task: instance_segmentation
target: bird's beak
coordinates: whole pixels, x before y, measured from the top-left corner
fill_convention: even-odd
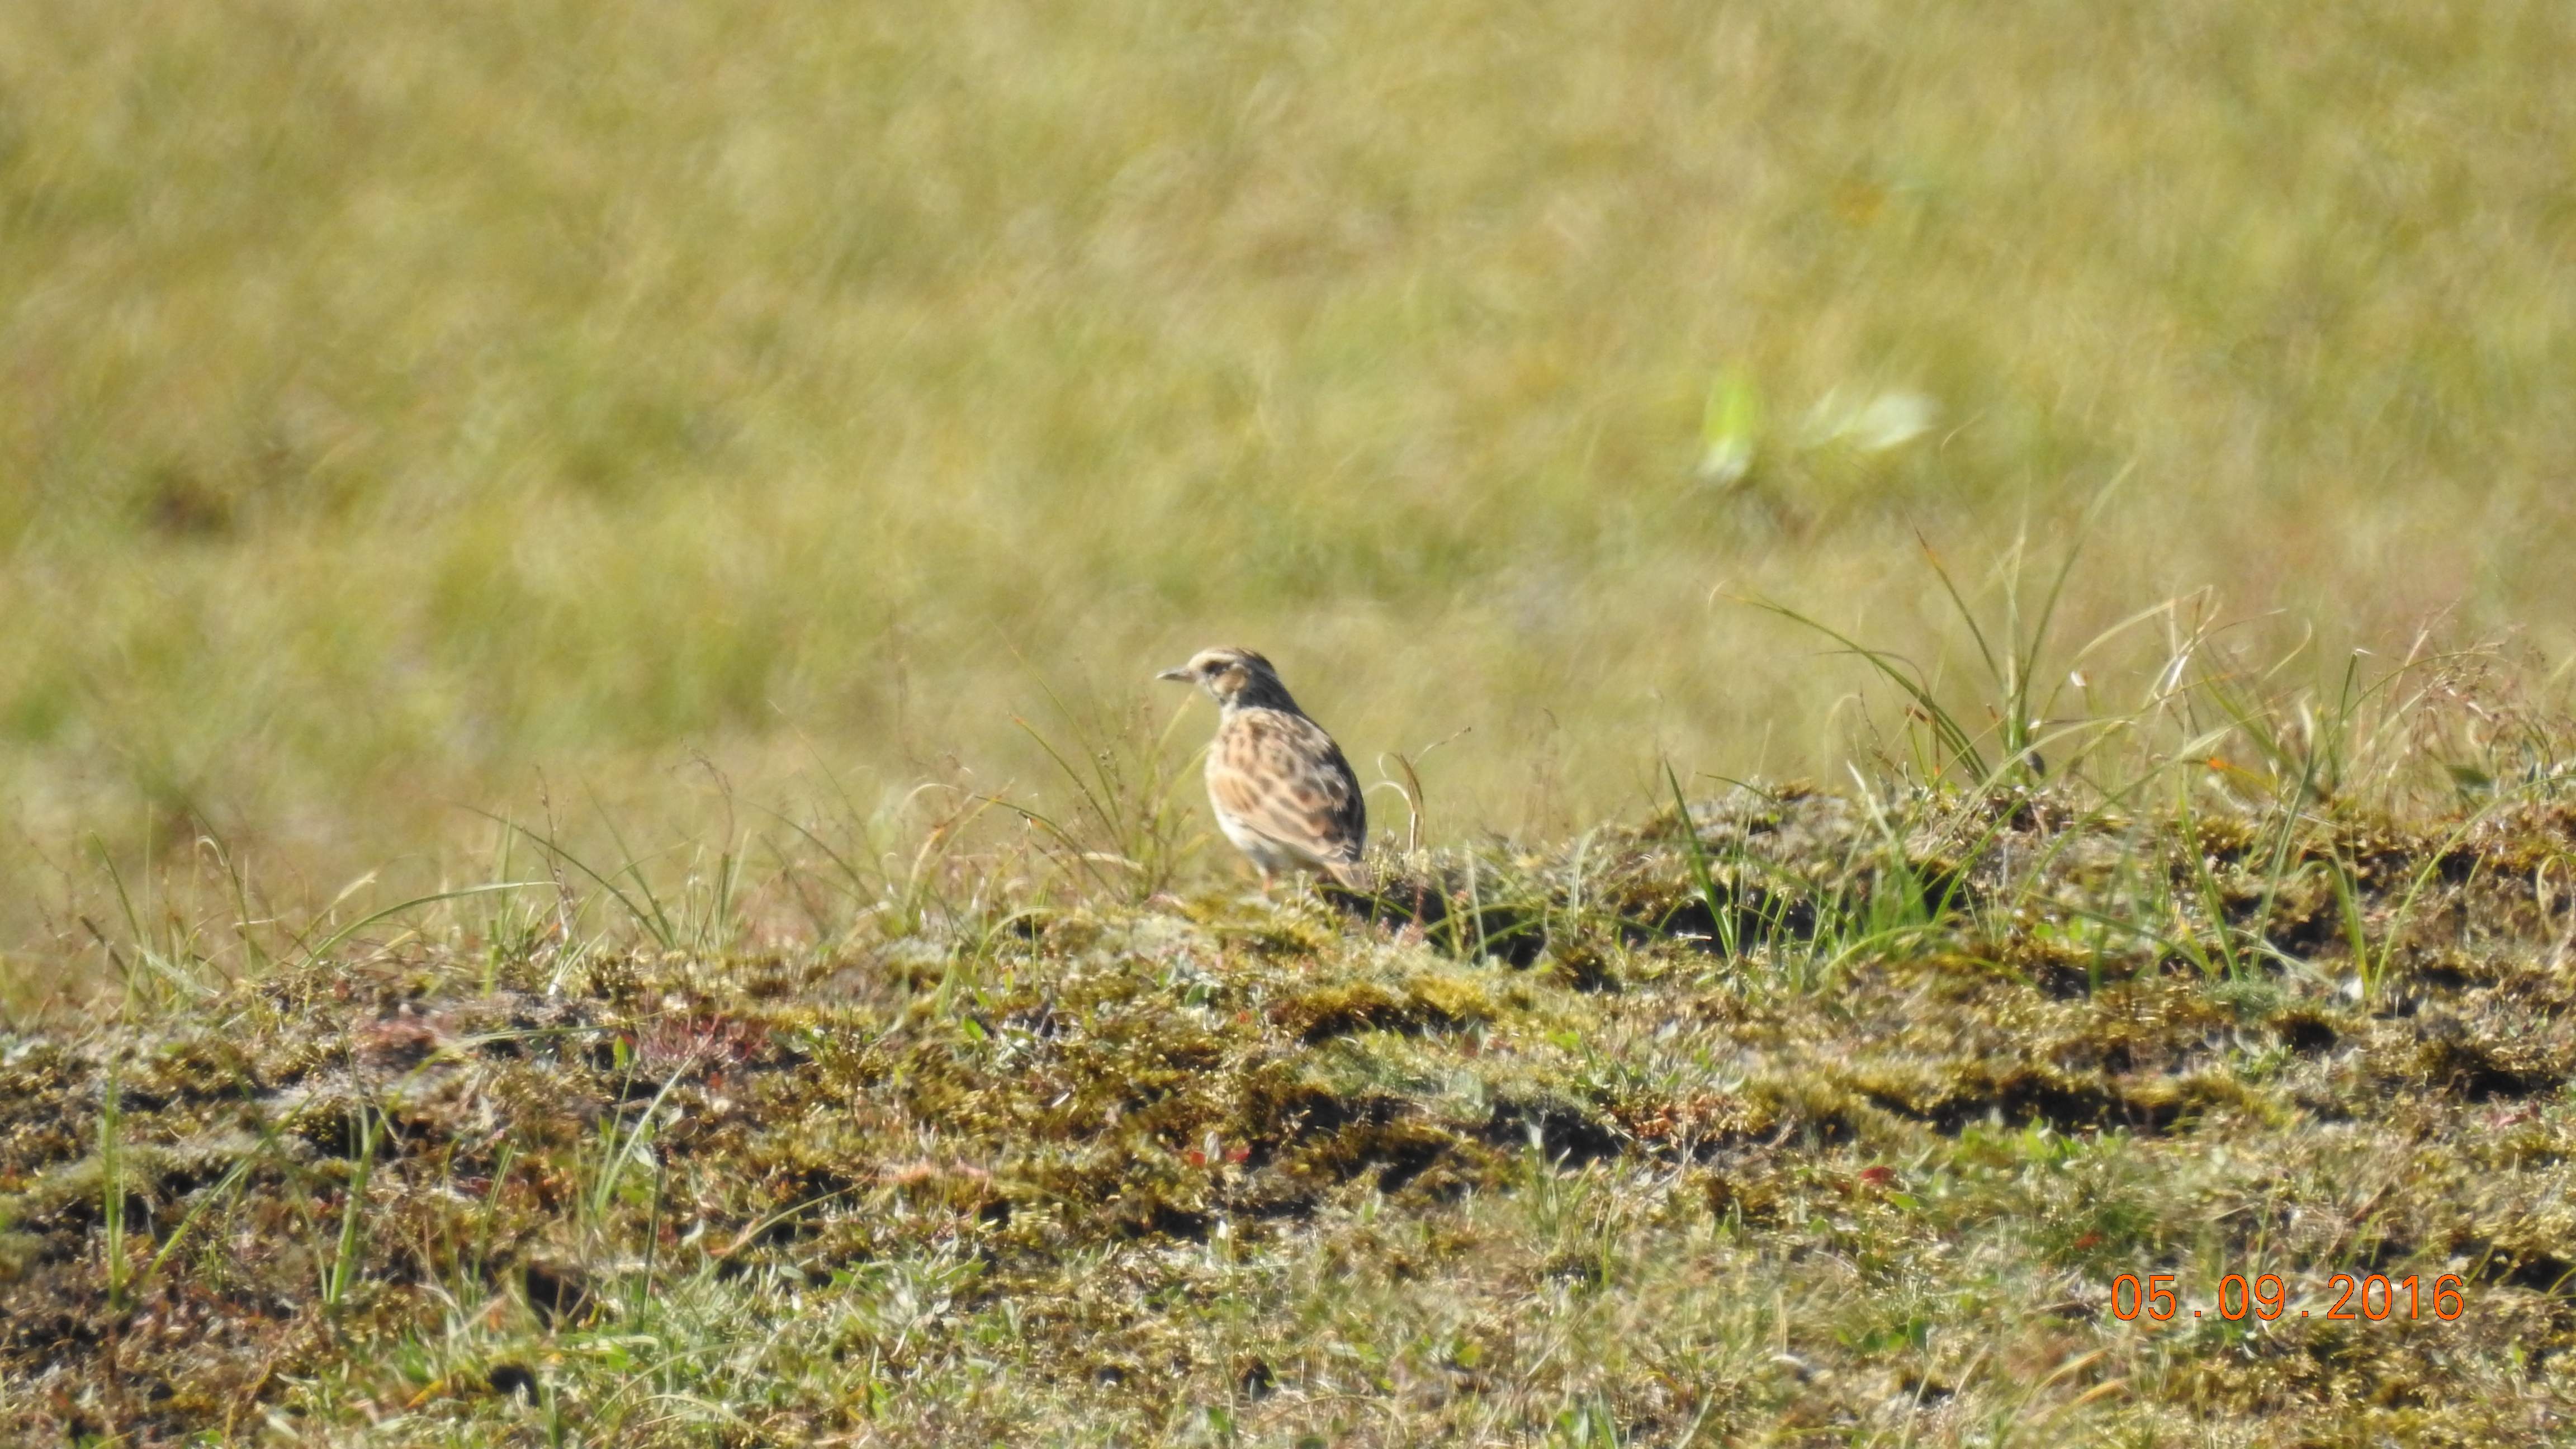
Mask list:
[[[1195,682],[1195,676],[1187,665],[1161,671],[1156,677],[1163,680],[1187,683]]]

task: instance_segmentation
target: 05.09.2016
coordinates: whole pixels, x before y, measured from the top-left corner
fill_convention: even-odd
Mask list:
[[[2417,1274],[2394,1280],[2376,1273],[2362,1278],[2339,1272],[2331,1276],[2325,1292],[2336,1300],[2321,1316],[2328,1319],[2383,1321],[2399,1316],[2415,1320],[2427,1315],[2446,1321],[2457,1319],[2464,1310],[2461,1275],[2447,1273],[2431,1281],[2429,1298]],[[2250,1316],[2267,1322],[2280,1318],[2290,1311],[2290,1296],[2284,1280],[2272,1273],[2249,1278],[2231,1273],[2218,1280],[2216,1314],[2234,1321]],[[2178,1274],[2122,1275],[2112,1281],[2112,1313],[2125,1322],[2144,1317],[2161,1323],[2180,1315],[2181,1305],[2172,1285]],[[2193,1309],[2190,1317],[2203,1318],[2209,1310]],[[2296,1317],[2311,1317],[2311,1310],[2298,1309]]]

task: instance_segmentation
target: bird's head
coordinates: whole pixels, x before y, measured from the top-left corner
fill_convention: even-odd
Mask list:
[[[1241,648],[1221,647],[1200,651],[1185,665],[1160,672],[1161,679],[1199,685],[1223,707],[1252,706],[1295,709],[1269,660],[1257,653]]]

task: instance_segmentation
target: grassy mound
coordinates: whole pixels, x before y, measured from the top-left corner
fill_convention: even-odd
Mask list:
[[[955,915],[791,953],[618,949],[553,932],[355,947],[245,975],[180,1008],[8,1040],[0,1059],[0,1430],[17,1441],[744,1444],[2538,1443],[2576,1412],[2576,1020],[2576,814],[2521,804],[2406,825],[2343,809],[2126,812],[2023,789],[1889,801],[1753,791],[1538,854],[1499,849],[1429,860],[1375,912],[1205,895]]]

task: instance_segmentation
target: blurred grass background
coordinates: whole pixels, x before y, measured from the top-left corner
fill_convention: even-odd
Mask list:
[[[1826,770],[1845,746],[1857,668],[1729,594],[1764,594],[1929,660],[1952,634],[1918,532],[1972,580],[2023,531],[2052,559],[2114,479],[2070,588],[2068,634],[2208,585],[2258,653],[2317,630],[2310,662],[2414,632],[2517,629],[2552,661],[2575,643],[2576,11],[2557,3],[2015,4],[1837,0],[1313,4],[511,0],[384,8],[318,0],[22,0],[0,9],[0,558],[0,942],[70,941],[91,838],[135,869],[211,830],[265,875],[324,898],[364,869],[451,876],[492,837],[478,810],[622,811],[646,840],[702,830],[724,808],[701,757],[749,799],[789,800],[831,771],[869,808],[930,777],[1043,790],[1051,770],[1011,717],[1181,705],[1147,676],[1210,642],[1259,646],[1362,763],[1472,727],[1426,773],[1451,823],[1552,830],[1644,805],[1659,757],[1726,774]]]

